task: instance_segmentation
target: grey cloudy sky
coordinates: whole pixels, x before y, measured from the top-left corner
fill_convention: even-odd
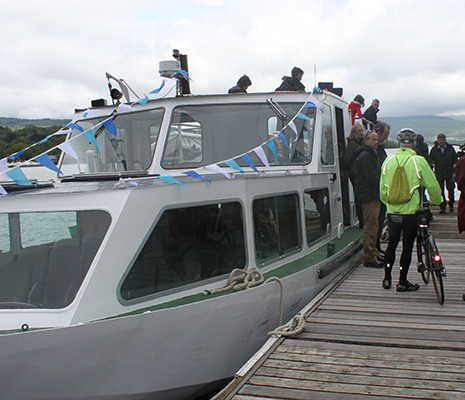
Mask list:
[[[0,26],[0,116],[27,118],[71,118],[74,108],[90,107],[90,99],[109,98],[105,71],[126,80],[140,97],[159,86],[158,65],[159,60],[171,59],[172,49],[177,48],[189,57],[190,74],[194,82],[190,85],[194,94],[224,93],[246,72],[254,82],[249,91],[273,91],[295,64],[306,72],[302,81],[310,91],[317,81],[331,81],[344,88],[344,97],[350,101],[358,92],[365,97],[367,107],[374,96],[381,100],[379,117],[430,114],[441,115],[465,113],[463,98],[465,91],[465,23],[465,2],[461,0],[376,0],[270,0],[266,1],[242,0],[132,0],[0,0],[2,19]]]

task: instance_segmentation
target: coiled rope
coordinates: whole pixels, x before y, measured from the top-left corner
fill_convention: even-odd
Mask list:
[[[280,326],[275,330],[268,333],[268,337],[273,336],[278,336],[289,337],[300,334],[304,330],[305,326],[305,320],[306,322],[305,316],[299,313],[291,320],[287,324]]]
[[[262,273],[255,268],[249,270],[235,269],[230,272],[226,286],[222,288],[207,290],[203,292],[206,295],[221,293],[231,290],[237,291],[245,289],[275,281],[279,284],[280,290],[279,325],[280,327],[282,323],[283,314],[284,292],[282,281],[276,277],[270,277],[265,281]]]

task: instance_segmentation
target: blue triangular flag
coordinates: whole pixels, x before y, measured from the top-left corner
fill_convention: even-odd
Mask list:
[[[144,97],[145,98],[139,99],[130,105],[138,104],[136,103],[138,103],[142,105],[143,106],[147,105],[146,104],[149,100],[149,98],[144,93]]]
[[[306,120],[311,120],[313,119],[304,114],[300,112],[297,115],[298,118]]]
[[[287,147],[289,148],[289,146],[284,134],[282,130],[278,135],[278,136],[281,140],[286,146]]]
[[[272,139],[265,143],[270,149],[273,152],[274,156],[275,162],[277,162],[277,150],[274,142]]]
[[[181,182],[178,181],[170,175],[165,175],[167,176],[159,176],[159,178],[169,183],[175,183],[181,186],[185,187],[185,185]]]
[[[113,119],[109,119],[105,121],[104,120],[103,125],[107,131],[114,135],[116,138],[117,134],[117,129]]]
[[[96,141],[95,137],[92,131],[90,130],[89,130],[85,132],[80,136],[82,136],[95,146],[97,154],[99,153],[99,148]]]
[[[191,170],[191,171],[182,172],[185,174],[189,176],[200,180],[207,181],[211,184],[211,180],[203,178],[201,175],[196,172]]]
[[[258,173],[260,173],[255,166],[248,155],[246,154],[243,155],[239,157],[244,160],[252,169]]]
[[[13,155],[8,157],[9,160],[14,160],[25,152],[28,149],[25,149]]]
[[[242,173],[244,173],[244,170],[233,160],[227,160],[229,161],[224,161],[224,163],[233,169]]]
[[[46,153],[34,158],[34,159],[42,165],[58,173],[63,175],[63,174],[60,169],[56,166],[50,158],[47,153]]]
[[[155,89],[148,93],[151,94],[156,94],[160,92],[165,85],[165,81],[163,79],[162,82],[159,88]]]
[[[26,177],[23,172],[19,167],[17,167],[8,170],[2,174],[6,175],[13,180],[19,185],[32,185],[32,184]]]
[[[75,123],[70,123],[64,128],[63,129],[67,128],[76,129],[82,132],[83,132],[83,128],[79,125]]]

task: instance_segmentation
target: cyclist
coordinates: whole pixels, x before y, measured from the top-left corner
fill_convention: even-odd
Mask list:
[[[403,233],[403,247],[400,262],[400,275],[396,290],[400,292],[418,290],[420,285],[410,283],[407,279],[408,272],[411,261],[413,247],[417,233],[417,224],[415,212],[421,206],[420,186],[425,187],[430,197],[430,203],[438,205],[443,201],[439,185],[433,172],[424,157],[417,155],[413,148],[417,135],[411,128],[405,128],[398,131],[397,138],[400,147],[395,155],[388,157],[384,162],[381,169],[380,188],[380,199],[387,207],[389,238],[385,259],[385,276],[382,283],[384,289],[391,288],[391,274],[395,259],[395,254],[398,243]],[[403,204],[389,204],[390,187],[394,173],[398,165],[403,166],[407,177],[411,198]]]

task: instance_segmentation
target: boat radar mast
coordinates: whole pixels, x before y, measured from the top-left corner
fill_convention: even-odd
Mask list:
[[[173,51],[173,56],[175,60],[159,61],[159,70],[160,76],[167,78],[177,78],[177,96],[182,96],[191,94],[190,87],[189,79],[187,78],[188,74],[188,68],[187,55],[180,54],[179,50],[175,49]]]

